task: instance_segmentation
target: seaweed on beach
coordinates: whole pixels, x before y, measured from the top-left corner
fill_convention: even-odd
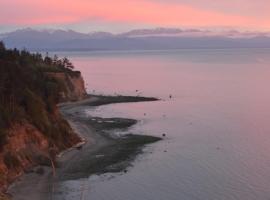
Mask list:
[[[76,159],[76,163],[72,162],[64,164],[60,174],[58,174],[57,180],[71,180],[83,178],[86,178],[94,174],[98,174],[124,172],[130,167],[138,154],[142,153],[144,146],[161,140],[161,138],[157,137],[144,135],[126,134],[121,136],[114,134],[116,130],[120,132],[129,128],[137,123],[138,121],[134,119],[120,118],[112,118],[90,117],[83,115],[79,112],[75,115],[68,117],[77,123],[81,127],[86,127],[94,133],[96,142],[98,143],[103,140],[106,142],[93,151],[91,151],[91,145],[88,144],[79,149],[78,156],[83,159]],[[84,111],[84,107],[89,106],[89,104],[93,105],[93,101],[88,102],[84,102],[82,107],[79,108]],[[110,103],[109,99],[115,102],[115,99],[108,98],[104,97],[107,103]],[[95,101],[100,102],[99,96]],[[65,111],[64,114],[68,113],[70,112]],[[71,108],[69,105],[67,109]],[[63,106],[61,110],[64,110]]]
[[[82,178],[86,178],[94,174],[114,173],[121,172],[125,171],[128,167],[132,166],[132,163],[138,154],[142,153],[142,149],[145,145],[153,143],[162,139],[157,137],[152,136],[128,134],[128,135],[123,136],[113,140],[114,141],[102,148],[95,152],[87,158],[67,169],[64,174],[61,174],[60,180],[70,180]]]
[[[136,124],[137,122],[138,121],[133,119],[119,118],[105,118],[95,117],[91,117],[90,121],[89,119],[89,124],[95,128],[100,130],[101,129],[105,130],[116,129],[125,129],[130,127]]]
[[[90,103],[88,102],[85,103],[85,105],[92,106],[98,106],[110,104],[119,103],[127,103],[144,102],[157,101],[161,99],[159,99],[154,97],[150,97],[132,96],[120,96],[122,95],[114,96],[110,96],[94,95],[90,95],[90,97],[95,97],[99,98],[97,100]]]

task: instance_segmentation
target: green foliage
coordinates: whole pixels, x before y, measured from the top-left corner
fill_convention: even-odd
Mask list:
[[[65,68],[72,69],[70,70],[74,69],[74,67],[72,63],[68,60],[69,59],[65,57],[64,59],[63,57],[62,64],[63,64]]]
[[[5,50],[5,46],[3,42],[1,40],[0,43],[0,51],[4,51]]]
[[[72,63],[66,58],[60,59],[56,56],[52,59],[47,54],[44,58],[41,54],[37,53],[33,54],[25,50],[20,51],[16,49],[11,50],[7,50],[2,42],[0,42],[0,149],[5,143],[7,131],[6,130],[15,122],[22,122],[26,120],[36,126],[40,131],[53,140],[64,137],[68,128],[63,128],[62,125],[55,124],[53,115],[59,100],[59,95],[61,92],[65,92],[65,87],[61,81],[52,78],[47,75],[48,72],[62,72],[73,76],[76,72],[72,71],[73,67]]]

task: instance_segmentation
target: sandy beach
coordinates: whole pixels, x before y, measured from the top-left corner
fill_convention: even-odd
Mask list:
[[[116,103],[138,102],[145,101],[154,101],[159,100],[154,98],[115,96],[91,96],[83,101],[64,103],[59,105],[61,112],[68,121],[76,133],[82,138],[82,142],[70,149],[63,151],[58,157],[55,176],[51,168],[42,166],[37,167],[30,172],[24,175],[11,185],[8,191],[14,200],[43,200],[54,199],[55,194],[59,183],[69,180],[74,180],[82,178],[86,178],[94,174],[101,174],[109,172],[126,172],[126,168],[130,166],[137,154],[140,153],[144,145],[158,141],[161,138],[141,135],[128,135],[120,137],[103,130],[121,129],[125,129],[137,123],[135,119],[112,118],[107,119],[87,116],[84,111],[86,107],[93,106],[99,106],[107,104]]]

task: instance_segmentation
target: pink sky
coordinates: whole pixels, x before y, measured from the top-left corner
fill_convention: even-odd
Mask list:
[[[153,26],[176,27],[229,27],[260,30],[266,30],[270,31],[270,0],[188,0],[97,0],[0,0],[0,26],[11,26],[15,27],[28,26],[55,26],[60,25],[68,27],[70,25],[80,28],[80,26],[94,26],[99,22],[108,26],[108,28],[113,29],[115,25],[119,26],[124,25],[126,26],[135,24],[142,27],[145,25]]]

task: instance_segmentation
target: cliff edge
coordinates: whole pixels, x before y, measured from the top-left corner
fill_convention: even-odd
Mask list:
[[[9,184],[24,173],[32,171],[33,167],[39,165],[54,166],[55,156],[60,152],[75,145],[81,141],[80,137],[75,133],[59,111],[57,104],[66,101],[75,101],[80,100],[86,97],[86,92],[83,79],[80,72],[73,70],[73,66],[67,58],[58,59],[58,57],[50,58],[47,54],[44,58],[40,53],[33,54],[26,51],[18,51],[17,49],[7,50],[0,41],[0,199],[3,198],[1,192],[6,190]]]
[[[60,96],[60,100],[61,102],[72,101],[76,101],[84,99],[87,95],[85,87],[85,84],[81,74],[79,71],[74,71],[69,73],[59,72],[50,72],[46,73],[48,76],[54,78],[60,82],[60,84],[62,84],[64,89],[61,91]]]

